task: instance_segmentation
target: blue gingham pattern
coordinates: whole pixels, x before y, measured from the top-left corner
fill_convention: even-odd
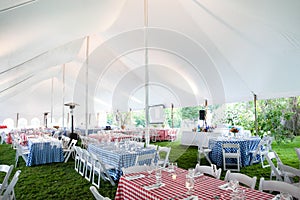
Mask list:
[[[40,141],[36,139],[28,139],[28,146],[30,153],[28,154],[28,158],[26,162],[26,166],[40,165],[43,164],[55,162],[62,162],[64,161],[63,150],[61,145],[59,141],[58,140],[54,142],[50,140]]]
[[[136,158],[138,155],[151,154],[155,153],[156,151],[155,149],[147,148],[143,148],[135,150],[135,151],[115,150],[113,146],[105,146],[97,144],[89,144],[88,147],[88,151],[98,156],[102,161],[104,163],[114,167],[116,169],[114,170],[110,170],[109,172],[112,177],[116,180],[118,180],[122,174],[121,168],[122,170],[123,166],[125,168],[135,165]],[[150,159],[149,161],[148,165],[150,163]]]
[[[251,138],[243,139],[232,139],[228,140],[224,139],[210,139],[209,142],[209,148],[212,149],[212,150],[209,155],[212,162],[218,166],[223,166],[223,165],[222,144],[227,143],[239,144],[240,145],[241,159],[241,166],[248,166],[250,163],[251,159],[251,155],[249,152],[256,149],[260,141],[260,137],[249,137]],[[229,160],[229,164],[231,162],[237,162],[232,159],[233,160]]]

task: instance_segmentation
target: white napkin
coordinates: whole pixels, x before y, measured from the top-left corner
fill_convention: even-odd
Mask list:
[[[128,176],[124,179],[129,180],[135,180],[136,179],[145,177],[146,176],[142,174],[138,174],[140,175]]]

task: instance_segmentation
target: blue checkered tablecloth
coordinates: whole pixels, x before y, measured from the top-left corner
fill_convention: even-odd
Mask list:
[[[251,138],[243,139],[218,139],[214,138],[209,140],[209,148],[212,149],[212,150],[209,156],[210,156],[211,161],[218,166],[223,166],[222,146],[222,144],[227,143],[239,144],[240,145],[241,157],[241,165],[243,166],[247,166],[250,164],[251,158],[251,154],[248,152],[255,150],[257,147],[261,139],[258,137],[249,137]]]
[[[98,156],[102,161],[104,163],[114,167],[116,169],[114,170],[110,170],[109,172],[112,177],[116,180],[118,180],[122,174],[121,168],[122,170],[123,166],[125,168],[135,165],[135,161],[137,156],[139,155],[150,154],[154,153],[156,150],[152,148],[144,148],[138,149],[134,151],[127,151],[119,149],[120,150],[116,150],[111,146],[105,146],[97,144],[89,144],[88,147],[88,151]]]
[[[62,162],[64,161],[63,150],[59,140],[55,139],[38,139],[34,138],[36,139],[28,139],[28,147],[30,152],[28,156],[28,158],[26,162],[26,166],[40,165],[55,162]]]

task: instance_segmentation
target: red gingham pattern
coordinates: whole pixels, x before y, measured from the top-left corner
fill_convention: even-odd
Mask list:
[[[142,200],[151,199],[155,200],[170,199],[183,199],[188,197],[187,193],[187,189],[185,187],[185,178],[187,171],[183,169],[177,169],[177,176],[176,180],[173,180],[171,174],[165,171],[162,171],[162,181],[165,185],[157,189],[147,190],[142,187],[149,185],[155,184],[155,172],[152,173],[152,177],[149,178],[147,172],[143,173],[146,177],[128,181],[125,177],[136,175],[138,174],[129,174],[120,178],[115,198],[115,200]],[[225,181],[216,179],[208,176],[201,176],[196,178],[195,179],[195,185],[193,190],[192,195],[197,195],[199,199],[208,200],[210,199],[215,200],[217,195],[221,200],[230,200],[231,196],[230,195],[232,191],[231,190],[223,191],[217,187],[226,183]],[[274,196],[274,195],[262,192],[248,188],[239,186],[244,189],[246,198],[247,199],[271,200]]]

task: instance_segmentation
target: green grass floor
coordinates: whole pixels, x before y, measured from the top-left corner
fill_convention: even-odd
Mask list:
[[[74,200],[79,199],[94,199],[89,189],[91,185],[88,181],[79,175],[74,169],[74,159],[69,159],[68,163],[56,163],[30,167],[26,167],[25,163],[20,157],[18,167],[14,168],[13,174],[17,169],[22,171],[18,182],[15,188],[16,198],[24,200],[31,199],[70,199]],[[170,161],[172,162],[176,161],[179,167],[186,169],[190,168],[194,168],[197,163],[197,147],[193,147],[181,146],[179,141],[173,142],[157,142],[156,144],[163,146],[168,146],[172,148],[170,156]],[[294,149],[296,147],[300,147],[300,137],[296,137],[292,143],[280,144],[273,143],[273,150],[277,152],[283,163],[298,168],[299,166],[299,162]],[[262,168],[260,163],[255,165],[241,168],[241,172],[250,176],[257,176],[258,180],[263,177],[269,180],[270,168]],[[10,145],[2,144],[0,147],[0,164],[15,165],[15,150],[12,149]],[[114,200],[114,198],[117,186],[111,186],[109,182],[101,181],[101,187],[99,191],[102,195],[107,196]],[[208,163],[203,157],[200,164],[207,165]],[[225,172],[222,172],[221,180],[225,177]],[[3,174],[0,174],[0,181],[3,177]],[[258,187],[258,181],[256,187]]]

